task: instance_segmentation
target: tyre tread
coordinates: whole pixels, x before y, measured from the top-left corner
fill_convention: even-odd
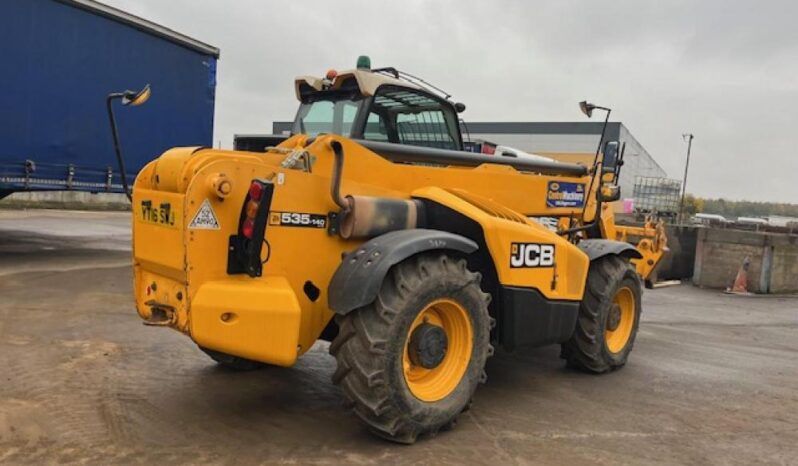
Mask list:
[[[443,275],[458,287],[473,285],[479,286],[480,274],[468,271],[465,260],[456,261],[444,254],[422,254],[393,266],[373,303],[342,316],[338,316],[339,334],[330,346],[330,353],[337,358],[337,367],[332,381],[342,389],[346,404],[378,436],[400,443],[413,443],[420,434],[435,433],[443,426],[433,426],[426,430],[420,429],[418,420],[399,408],[394,398],[398,395],[396,388],[390,386],[382,365],[388,343],[386,338],[392,325],[400,315],[399,311],[416,292],[431,277]],[[485,304],[480,310],[488,323],[487,304],[490,296],[482,292]],[[483,358],[478,363],[482,369],[491,347],[487,344],[490,349],[477,356]],[[454,425],[451,419],[448,425]]]
[[[570,340],[563,344],[561,356],[566,360],[568,366],[594,373],[603,373],[617,368],[625,364],[625,358],[621,363],[610,360],[603,349],[604,342],[600,336],[604,330],[602,318],[602,311],[613,297],[607,293],[607,289],[615,289],[625,278],[632,276],[637,282],[637,292],[640,293],[640,282],[634,268],[629,262],[617,256],[609,256],[597,260],[590,265],[584,297],[580,307],[575,331]],[[638,329],[636,324],[625,354],[631,351],[634,341],[634,333]]]

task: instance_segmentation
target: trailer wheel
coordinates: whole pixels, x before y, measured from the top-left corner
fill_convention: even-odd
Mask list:
[[[628,262],[617,256],[609,256],[597,260],[590,264],[585,293],[580,308],[576,328],[571,339],[562,346],[562,356],[567,362],[569,366],[595,373],[601,373],[621,367],[625,364],[633,347],[638,328],[641,309],[641,283],[634,267]]]
[[[393,267],[386,278],[374,303],[338,317],[339,333],[329,348],[338,363],[333,382],[341,387],[350,408],[376,435],[400,443],[413,443],[420,434],[433,434],[452,427],[458,414],[467,409],[478,383],[485,381],[484,365],[493,350],[489,342],[491,321],[487,308],[490,296],[480,290],[481,275],[468,270],[465,262],[439,253],[415,256]]]
[[[260,362],[239,357],[201,347],[199,348],[208,355],[212,359],[223,367],[238,371],[250,371],[262,368],[264,364]]]

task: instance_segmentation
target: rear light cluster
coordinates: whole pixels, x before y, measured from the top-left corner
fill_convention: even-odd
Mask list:
[[[249,199],[245,208],[245,218],[242,227],[242,234],[247,238],[251,239],[253,235],[255,226],[255,221],[260,205],[263,193],[263,185],[257,181],[253,181],[249,190]]]
[[[239,216],[239,226],[236,234],[230,236],[229,241],[228,262],[227,273],[232,274],[245,273],[253,277],[261,276],[263,263],[262,252],[264,245],[268,248],[268,242],[265,238],[268,217],[274,190],[274,185],[268,180],[252,179]],[[268,252],[265,259],[268,260]]]

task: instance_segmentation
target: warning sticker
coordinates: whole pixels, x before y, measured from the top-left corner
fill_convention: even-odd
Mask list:
[[[195,215],[189,226],[189,229],[219,230],[220,228],[216,215],[208,199],[205,200]]]

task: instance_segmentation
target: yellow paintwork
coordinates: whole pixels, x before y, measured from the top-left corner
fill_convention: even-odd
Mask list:
[[[627,287],[623,287],[618,290],[613,300],[613,306],[618,306],[620,315],[618,326],[613,330],[605,329],[605,342],[608,350],[612,353],[619,353],[626,347],[633,330],[636,317],[635,300],[633,292]]]
[[[463,376],[471,359],[473,347],[473,330],[470,316],[464,307],[458,302],[448,299],[440,299],[431,303],[419,312],[408,330],[403,352],[403,371],[406,384],[415,397],[425,402],[434,402],[445,398],[455,390]],[[447,335],[448,347],[444,358],[437,367],[430,369],[412,364],[409,354],[409,342],[414,330],[423,323],[427,323],[442,328]]]
[[[209,348],[224,348],[226,352],[250,359],[286,366],[293,364],[298,356],[297,344],[301,319],[301,309],[289,282],[283,277],[267,277],[254,281],[245,276],[237,275],[224,280],[206,282],[201,286],[192,303],[190,332],[196,342],[201,346]]]
[[[637,273],[645,280],[651,280],[653,272],[668,250],[664,223],[660,220],[655,223],[653,219],[648,219],[643,227],[621,226],[615,224],[614,215],[610,206],[602,205],[601,221],[600,225],[603,237],[619,241],[633,243],[634,238],[638,238],[636,249],[644,256],[640,259],[634,259],[630,261],[635,265]]]
[[[334,139],[341,142],[345,156],[341,192],[345,195],[363,195],[407,199],[413,196],[439,202],[477,221],[483,228],[488,247],[502,284],[536,288],[549,299],[581,300],[589,259],[576,247],[526,216],[579,216],[582,209],[546,207],[547,182],[558,181],[589,184],[589,177],[546,176],[520,172],[508,166],[488,164],[477,167],[442,167],[392,163],[345,137],[322,135],[304,148],[313,158],[312,171],[280,168],[288,150],[303,147],[307,138],[299,134],[280,144],[283,151],[253,153],[183,147],[168,151],[141,171],[133,188],[135,298],[139,314],[146,320],[150,315],[149,300],[175,308],[171,326],[191,336],[197,342],[217,351],[286,366],[311,347],[333,315],[327,307],[327,286],[344,253],[354,249],[365,240],[346,240],[328,234],[326,229],[269,226],[265,232],[269,247],[263,247],[263,260],[269,255],[261,278],[226,274],[229,237],[237,233],[239,217],[252,178],[271,179],[275,186],[271,212],[297,212],[325,215],[339,209],[329,194],[334,155],[329,144]],[[555,268],[509,268],[509,258],[513,241],[556,244]],[[173,228],[143,220],[140,211],[143,200],[158,206],[167,202],[174,217]],[[194,229],[189,225],[206,202],[217,217],[218,229]],[[312,303],[302,290],[308,280],[321,291],[321,297]],[[237,323],[229,324],[219,319],[224,312],[238,315]],[[223,196],[219,196],[218,182],[221,178],[229,183]],[[285,308],[275,309],[275,303],[288,303]]]
[[[524,223],[498,218],[457,196],[456,192],[449,192],[440,188],[425,188],[412,192],[413,196],[432,200],[456,210],[479,223],[483,230],[488,248],[495,264],[500,283],[508,286],[535,287],[547,298],[562,300],[581,300],[584,292],[584,280],[589,264],[587,256],[574,245],[537,223],[519,216]],[[510,268],[511,243],[547,243],[555,245],[555,267],[525,268]],[[482,203],[496,204],[483,198]],[[494,208],[502,207],[495,204]]]

